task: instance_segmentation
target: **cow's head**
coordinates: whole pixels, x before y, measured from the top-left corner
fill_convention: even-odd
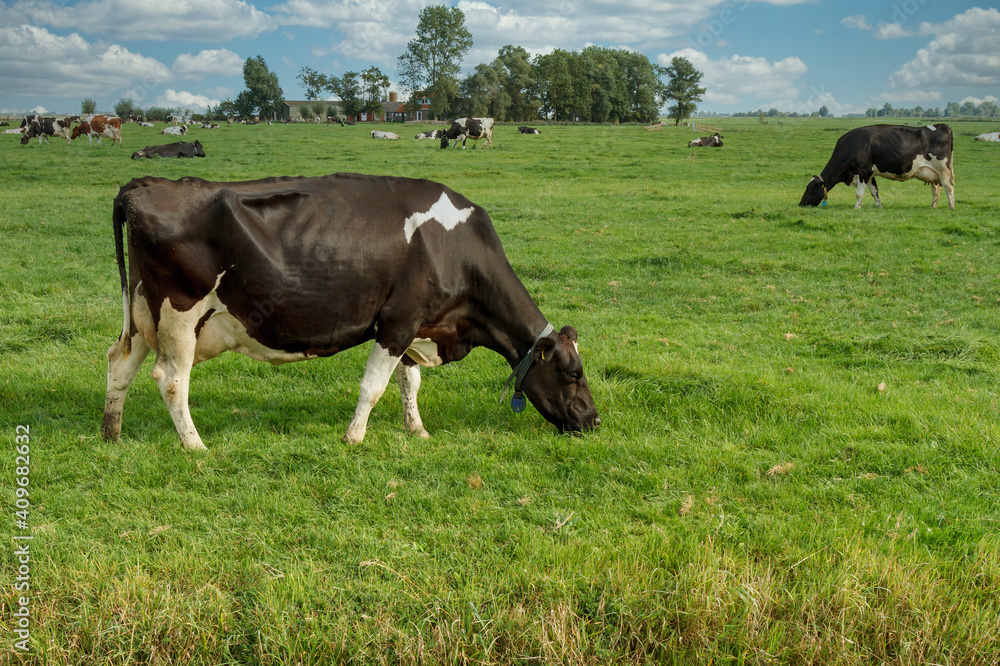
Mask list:
[[[572,326],[565,326],[558,334],[554,332],[537,340],[532,350],[533,362],[522,382],[523,390],[540,414],[562,432],[578,433],[596,428],[600,421],[583,369],[582,362],[577,347],[577,332]]]
[[[196,140],[193,145],[195,151],[194,155],[198,157],[206,157],[203,147],[200,141]]]
[[[444,134],[442,134],[440,144],[440,148],[445,149],[449,147],[449,141],[448,137]]]
[[[814,207],[820,205],[821,202],[827,198],[827,188],[821,176],[814,176],[809,182],[805,191],[800,201],[799,206],[810,206]]]
[[[71,134],[71,139],[75,139],[81,136],[85,135],[90,132],[90,127],[88,123],[84,122],[77,126],[72,129]]]

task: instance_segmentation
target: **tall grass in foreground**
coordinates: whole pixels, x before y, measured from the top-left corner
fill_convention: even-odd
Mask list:
[[[885,208],[853,210],[853,190],[837,187],[827,208],[805,211],[795,206],[810,175],[821,170],[838,136],[857,122],[829,118],[765,126],[727,120],[723,149],[687,149],[690,130],[551,127],[530,138],[499,126],[493,150],[440,151],[430,141],[372,142],[365,127],[288,126],[223,128],[198,134],[208,158],[130,162],[130,151],[163,141],[154,130],[125,127],[125,148],[1,143],[0,239],[0,430],[12,445],[17,424],[31,427],[31,651],[13,651],[17,564],[10,547],[1,557],[0,664],[820,663],[993,664],[1000,660],[1000,538],[998,534],[1000,227],[995,214],[996,147],[972,142],[987,123],[955,124],[958,211],[929,209],[930,189],[916,183],[880,183]],[[146,365],[126,402],[122,442],[107,444],[97,434],[104,398],[105,353],[121,326],[109,207],[120,185],[141,174],[230,180],[338,171],[425,177],[445,183],[489,209],[514,268],[554,325],[574,324],[603,425],[598,433],[562,438],[531,409],[518,417],[496,402],[508,369],[497,356],[480,349],[461,362],[425,372],[420,404],[430,441],[405,436],[397,392],[392,386],[375,410],[362,445],[339,442],[355,402],[368,346],[321,361],[273,367],[230,354],[194,368],[191,412],[210,450],[201,456],[183,452]],[[4,520],[13,525],[15,458],[10,445],[0,467]]]

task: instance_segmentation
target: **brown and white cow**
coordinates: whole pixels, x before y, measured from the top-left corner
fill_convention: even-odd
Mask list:
[[[856,209],[861,207],[866,188],[871,192],[877,207],[881,207],[875,176],[881,176],[890,180],[903,181],[915,178],[932,186],[932,207],[936,207],[942,186],[946,189],[950,208],[954,209],[953,135],[950,127],[944,123],[920,127],[889,125],[876,125],[856,128],[844,134],[838,139],[831,157],[821,174],[812,177],[800,201],[799,206],[815,206],[826,203],[829,190],[839,183],[849,184],[855,188]]]
[[[91,146],[93,145],[93,137],[97,137],[98,145],[102,145],[101,137],[111,138],[113,147],[116,141],[121,147],[122,143],[121,132],[122,119],[116,116],[93,115],[81,121],[79,125],[73,128],[71,139],[75,139],[81,136],[87,136]]]
[[[401,389],[406,429],[420,437],[429,437],[416,407],[421,367],[460,360],[476,347],[482,346],[501,354],[514,370],[516,409],[523,406],[522,390],[543,417],[565,432],[580,432],[597,427],[600,422],[582,366],[574,327],[554,331],[513,271],[487,212],[447,186],[425,180],[352,174],[317,177],[286,177],[229,183],[187,178],[176,181],[150,177],[133,180],[121,189],[113,204],[113,223],[124,310],[123,332],[110,349],[103,431],[107,439],[119,438],[125,396],[149,351],[157,352],[152,372],[185,448],[204,449],[187,407],[191,366],[230,349],[275,364],[328,356],[374,339],[360,387],[360,397],[343,440],[358,443],[364,438],[369,414],[394,374]]]
[[[454,149],[460,141],[464,150],[466,146],[466,138],[477,139],[486,139],[482,147],[484,148],[488,145],[492,146],[492,137],[494,122],[494,118],[459,118],[453,122],[449,129],[442,135],[440,147],[444,149],[449,147],[449,142],[454,141]]]

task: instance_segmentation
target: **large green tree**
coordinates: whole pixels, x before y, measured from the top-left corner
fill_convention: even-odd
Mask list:
[[[459,91],[458,77],[462,60],[473,44],[472,35],[466,27],[464,13],[460,8],[432,5],[421,10],[416,31],[416,36],[408,42],[406,51],[397,58],[397,69],[400,76],[408,85],[416,84],[431,96],[431,114],[436,117],[444,115],[450,108]],[[419,91],[411,87],[411,96]]]
[[[706,89],[698,85],[703,75],[702,72],[698,71],[688,59],[676,55],[662,73],[670,78],[666,88],[666,99],[672,103],[668,110],[669,117],[674,120],[676,125],[693,114],[697,107],[696,103],[701,101]]]
[[[341,101],[341,109],[345,116],[357,118],[364,111],[365,105],[359,80],[359,73],[350,70],[340,77],[332,76],[328,78],[327,90]]]
[[[259,55],[248,59],[244,63],[243,72],[246,89],[240,93],[235,101],[235,105],[239,113],[244,116],[259,116],[267,118],[274,118],[281,109],[284,99],[284,94],[279,84],[277,75],[270,71],[263,57]]]
[[[493,64],[503,76],[503,83],[509,102],[509,106],[506,116],[514,120],[529,120],[537,117],[541,104],[536,92],[536,78],[535,69],[531,63],[529,53],[521,46],[507,45],[501,48]]]
[[[328,76],[315,70],[310,67],[302,67],[297,77],[305,90],[306,98],[311,101],[320,99],[322,91],[328,88],[330,81]]]
[[[364,111],[376,117],[380,117],[384,111],[382,103],[386,96],[386,92],[390,84],[388,77],[376,66],[372,66],[359,74],[360,81],[361,97],[364,102]]]

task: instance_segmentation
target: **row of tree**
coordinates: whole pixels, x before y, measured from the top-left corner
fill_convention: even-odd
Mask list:
[[[672,100],[671,115],[678,122],[692,113],[706,90],[698,85],[702,75],[685,58],[674,58],[669,67],[658,66],[644,55],[630,51],[590,46],[581,52],[561,50],[532,58],[522,46],[505,45],[492,62],[478,64],[469,76],[459,79],[461,61],[473,44],[461,8],[430,5],[421,10],[415,37],[408,42],[406,50],[397,58],[397,73],[401,84],[410,92],[407,103],[411,115],[415,115],[422,99],[428,99],[430,117],[489,116],[501,120],[525,121],[540,118],[602,122],[655,122],[665,101]],[[344,114],[354,115],[363,110],[380,111],[389,80],[376,66],[362,72],[348,72],[340,77],[327,75],[305,66],[298,77],[310,99],[318,100],[323,91],[339,97]]]
[[[887,102],[881,109],[872,108],[866,109],[865,117],[916,117],[920,118],[929,117],[987,117],[991,118],[1000,117],[1000,107],[995,103],[988,101],[984,101],[978,104],[970,100],[962,104],[950,102],[943,108],[925,108],[919,105],[913,108],[895,108]]]

